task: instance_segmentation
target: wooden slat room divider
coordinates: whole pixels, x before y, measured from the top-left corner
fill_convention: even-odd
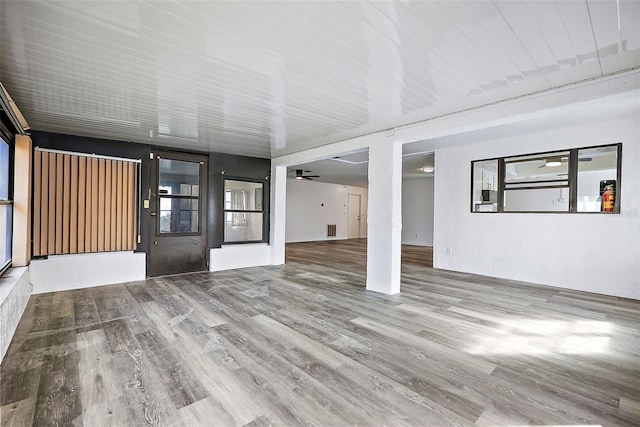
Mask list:
[[[34,169],[33,255],[37,256],[48,255],[131,250],[135,250],[137,221],[136,214],[136,191],[138,176],[137,161],[124,159],[103,158],[78,154],[35,149]]]

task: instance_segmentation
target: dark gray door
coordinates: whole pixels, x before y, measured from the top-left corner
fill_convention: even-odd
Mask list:
[[[207,240],[206,226],[207,164],[208,158],[205,156],[180,153],[154,152],[151,171],[150,224],[150,234],[151,240],[147,257],[147,275],[154,276],[199,271],[207,270],[206,259]]]

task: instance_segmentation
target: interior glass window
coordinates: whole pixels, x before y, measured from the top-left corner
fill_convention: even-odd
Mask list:
[[[617,176],[618,156],[617,146],[608,146],[585,149],[578,150],[577,200],[577,208],[578,212],[618,212],[618,204],[616,201],[618,194]]]
[[[570,208],[569,197],[569,167],[570,151],[559,151],[536,155],[513,157],[505,159],[505,177],[504,182],[503,205],[504,212],[568,212]]]
[[[264,184],[260,182],[225,179],[224,184],[224,241],[228,243],[234,243],[264,241],[263,234],[263,222],[264,218],[263,205],[263,190]]]
[[[562,150],[544,153],[522,155],[486,160],[472,161],[472,183],[471,212],[522,212],[541,213],[545,212],[572,213],[594,212],[599,213],[620,213],[621,148],[622,143],[610,145]]]
[[[498,212],[497,196],[498,192],[498,159],[491,159],[493,160],[476,161],[472,163],[473,184],[472,207],[472,212]]]
[[[568,188],[538,188],[533,189],[506,190],[504,194],[504,212],[569,212],[568,193]]]
[[[512,157],[505,160],[505,182],[507,185],[512,184],[529,184],[544,185],[555,182],[568,180],[569,166],[569,151],[559,152],[547,153],[543,155]]]

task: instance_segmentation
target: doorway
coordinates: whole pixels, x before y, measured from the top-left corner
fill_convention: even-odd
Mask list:
[[[361,216],[361,195],[355,194],[348,194],[348,217],[347,234],[347,238],[360,238]]]
[[[206,213],[207,199],[207,156],[180,153],[154,152],[151,169],[150,220],[150,243],[147,258],[147,276],[156,276],[206,270],[207,228]]]

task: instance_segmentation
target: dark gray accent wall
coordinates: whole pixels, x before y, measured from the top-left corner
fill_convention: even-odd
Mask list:
[[[264,182],[265,212],[263,220],[263,234],[266,241],[268,241],[269,232],[270,180],[271,163],[270,159],[264,159],[226,154],[211,153],[209,160],[209,205],[208,209],[209,221],[212,225],[209,229],[209,247],[220,248],[223,242],[224,224],[223,220],[224,198],[224,177],[260,181]]]
[[[224,195],[222,171],[228,176],[265,181],[265,207],[266,211],[264,228],[268,237],[269,219],[269,182],[267,178],[270,173],[270,160],[225,154],[213,153],[191,152],[209,156],[208,221],[208,247],[220,247],[222,243],[222,236],[224,224],[222,212],[224,200]],[[141,169],[141,204],[143,199],[147,199],[150,186],[150,175],[151,167],[150,152],[155,151],[181,151],[162,147],[128,142],[34,131],[31,134],[34,147],[60,150],[142,160]],[[140,228],[141,240],[137,247],[137,252],[147,252],[150,238],[148,210],[143,209],[140,205]]]

